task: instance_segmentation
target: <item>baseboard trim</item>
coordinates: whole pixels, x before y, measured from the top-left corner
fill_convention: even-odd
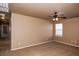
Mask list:
[[[54,40],[53,41],[64,44],[72,46],[77,47],[79,48],[79,46],[72,44],[60,41]]]
[[[11,51],[13,51],[25,48],[34,46],[43,44],[48,43],[53,41],[45,41],[47,42],[43,42],[31,45],[27,46],[25,46],[17,48],[11,49]]]

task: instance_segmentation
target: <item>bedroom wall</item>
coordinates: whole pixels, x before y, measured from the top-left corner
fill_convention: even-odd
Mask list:
[[[75,18],[67,19],[59,21],[54,23],[54,25],[58,23],[62,23],[63,25],[63,37],[56,37],[55,34],[55,29],[54,30],[54,40],[60,42],[66,43],[71,45],[75,45],[75,46],[79,47],[79,17],[77,17]],[[54,27],[55,28],[55,25]]]
[[[11,22],[11,50],[14,50],[22,48],[32,46],[30,45],[35,45],[35,44],[48,42],[52,40],[53,32],[53,27],[52,23],[46,20],[38,18],[27,16],[22,15],[20,14],[12,13]]]

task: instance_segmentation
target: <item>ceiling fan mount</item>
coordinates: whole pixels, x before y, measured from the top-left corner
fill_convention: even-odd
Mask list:
[[[54,12],[54,13],[53,17],[56,18],[58,17],[57,12]]]

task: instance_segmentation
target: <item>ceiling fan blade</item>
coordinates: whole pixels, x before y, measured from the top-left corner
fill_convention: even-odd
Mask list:
[[[66,19],[68,17],[57,17],[60,18]]]
[[[60,14],[57,16],[61,17],[64,17],[64,14]]]
[[[65,19],[68,17],[63,17]]]
[[[51,15],[47,17],[52,18],[54,17]]]

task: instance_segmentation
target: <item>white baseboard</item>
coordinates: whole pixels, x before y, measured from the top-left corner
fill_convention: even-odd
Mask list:
[[[61,43],[72,46],[77,47],[79,47],[79,46],[72,44],[60,41],[56,40],[53,40],[53,41]]]
[[[25,48],[34,46],[47,43],[48,43],[53,41],[45,41],[47,42],[43,42],[35,44],[34,44],[27,46],[20,47],[18,48],[11,49],[11,51],[12,51]]]

